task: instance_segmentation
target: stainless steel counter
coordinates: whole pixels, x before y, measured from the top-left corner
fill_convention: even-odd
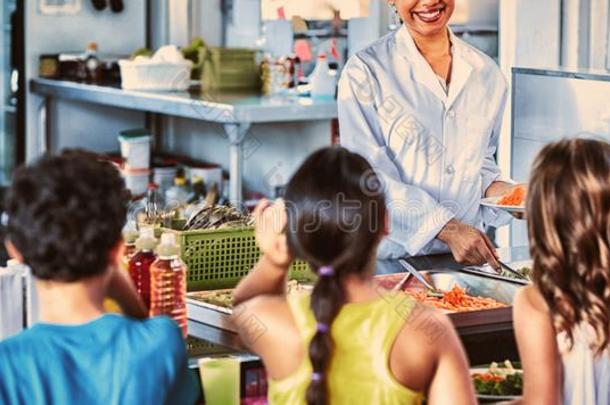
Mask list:
[[[460,336],[472,363],[477,364],[508,358],[516,360],[516,348],[513,335],[512,314],[512,308],[502,308],[502,309],[451,314],[451,318]],[[236,334],[207,325],[189,320],[189,334],[195,337],[242,352],[247,350]],[[451,255],[437,255],[409,258],[408,260],[417,270],[457,270],[464,267],[454,261]],[[507,262],[517,262],[529,259],[529,252],[527,247],[499,249],[500,257]],[[400,273],[405,271],[396,260],[377,262],[377,275]],[[495,280],[490,280],[491,284]]]
[[[182,92],[152,92],[124,90],[117,86],[104,86],[46,79],[33,79],[30,83],[30,91],[45,98],[39,109],[39,138],[41,144],[48,149],[48,105],[52,97],[133,110],[216,123],[223,125],[229,141],[230,167],[230,200],[238,204],[242,201],[242,174],[243,152],[242,147],[252,124],[324,120],[330,120],[337,117],[337,105],[335,100],[314,100],[310,98],[293,95],[279,96],[263,96],[250,92],[203,92],[198,89]]]

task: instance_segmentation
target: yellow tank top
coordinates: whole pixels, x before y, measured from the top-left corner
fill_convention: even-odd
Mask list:
[[[377,404],[381,405],[408,404],[422,404],[423,395],[406,388],[395,379],[389,367],[389,356],[393,344],[414,306],[414,301],[404,293],[387,293],[376,300],[363,303],[348,303],[341,310],[332,325],[331,332],[335,345],[328,377],[330,404]],[[312,369],[309,357],[305,355],[302,363],[293,374],[281,380],[269,379],[268,399],[270,404],[305,404],[305,393],[311,381]],[[310,309],[310,294],[296,294],[288,296],[288,303],[300,333],[306,354],[316,327],[316,321]]]

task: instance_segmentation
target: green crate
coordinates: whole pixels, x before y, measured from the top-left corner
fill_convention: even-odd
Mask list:
[[[187,290],[193,291],[234,288],[241,279],[248,274],[260,257],[261,253],[255,241],[254,228],[244,228],[242,229],[179,231],[168,230],[175,233],[181,250],[181,257],[188,267],[187,282]],[[308,264],[302,261],[295,261],[289,271],[289,278],[301,281],[313,281],[315,278]]]
[[[256,60],[256,51],[248,49],[226,48],[210,47],[212,48],[203,48],[201,58],[203,60],[202,85],[202,90],[260,89],[260,70]]]

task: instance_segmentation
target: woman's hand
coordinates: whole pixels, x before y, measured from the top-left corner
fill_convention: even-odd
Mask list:
[[[487,263],[494,269],[499,270],[500,266],[497,261],[498,255],[496,250],[486,234],[475,228],[455,220],[451,220],[445,226],[438,235],[437,238],[448,245],[456,261],[461,264],[480,265]]]
[[[288,267],[293,259],[288,249],[285,229],[287,221],[285,205],[281,199],[272,204],[264,198],[257,206],[254,211],[256,242],[266,258],[279,267]]]

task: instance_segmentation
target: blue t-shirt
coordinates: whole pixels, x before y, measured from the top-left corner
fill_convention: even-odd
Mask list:
[[[186,350],[180,330],[172,320],[161,317],[140,321],[113,314],[107,314],[91,322],[75,326],[40,323],[18,335],[0,343],[0,404],[193,404],[198,397],[193,378],[188,370]]]

